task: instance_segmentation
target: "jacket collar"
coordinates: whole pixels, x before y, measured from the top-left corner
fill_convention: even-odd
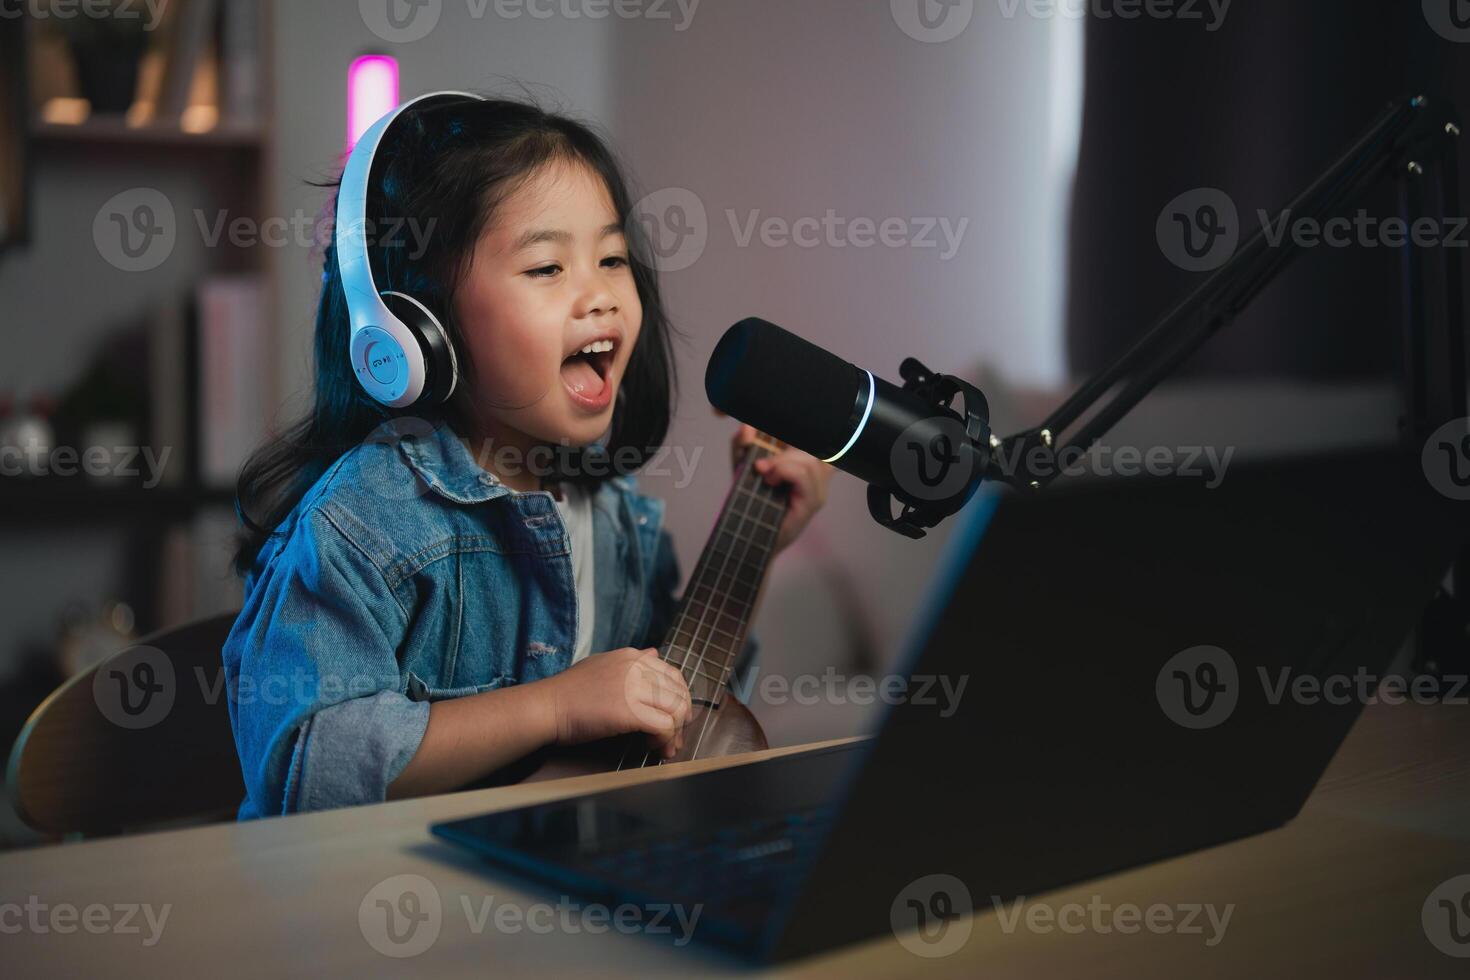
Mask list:
[[[514,493],[496,475],[481,467],[449,422],[441,421],[435,426],[422,419],[404,416],[394,419],[379,428],[387,434],[385,440],[393,439],[408,465],[430,490],[447,499],[462,504],[476,504]],[[623,491],[631,491],[634,485],[628,476],[619,474],[605,481]],[[593,444],[605,446],[604,440],[600,439]]]

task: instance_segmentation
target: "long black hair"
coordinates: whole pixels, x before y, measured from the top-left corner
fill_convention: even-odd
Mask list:
[[[470,267],[476,241],[508,196],[550,163],[582,164],[602,179],[630,244],[629,260],[644,314],[638,340],[627,366],[600,465],[588,465],[578,452],[565,453],[565,480],[588,486],[641,467],[665,438],[677,389],[671,345],[672,328],[663,305],[651,253],[640,235],[622,166],[604,139],[588,124],[538,106],[530,98],[438,101],[405,112],[377,152],[368,191],[366,216],[385,236],[370,247],[377,287],[407,292],[442,314],[451,309],[453,294]],[[388,408],[370,397],[354,379],[348,356],[349,318],[334,245],[326,245],[314,343],[315,400],[309,411],[249,457],[238,476],[236,510],[242,526],[237,532],[233,570],[246,576],[268,538],[331,464],[389,420],[406,414],[434,425],[461,423],[451,401],[435,407]],[[471,360],[452,317],[440,316],[459,354],[460,385],[476,386]],[[407,234],[403,228],[429,230],[428,236]],[[336,187],[341,177],[318,186]]]

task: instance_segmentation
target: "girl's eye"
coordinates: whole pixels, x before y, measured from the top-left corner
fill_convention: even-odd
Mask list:
[[[526,271],[527,275],[537,278],[548,278],[560,270],[560,266],[556,264],[552,264]],[[603,259],[603,264],[613,268],[627,267],[628,263],[626,256],[616,255]]]

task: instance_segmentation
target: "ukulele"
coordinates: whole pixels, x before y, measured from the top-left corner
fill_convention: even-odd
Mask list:
[[[663,660],[679,669],[690,690],[693,710],[684,730],[684,747],[670,760],[656,755],[642,732],[577,745],[547,747],[505,768],[475,786],[529,782],[761,750],[769,747],[764,733],[751,711],[731,694],[729,684],[737,656],[742,649],[788,505],[787,487],[768,485],[754,467],[755,461],[788,448],[784,443],[758,431],[755,441],[745,447],[713,528],[657,650]]]

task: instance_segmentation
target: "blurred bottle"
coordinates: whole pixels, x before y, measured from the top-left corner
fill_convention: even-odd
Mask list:
[[[51,417],[55,410],[54,402],[47,396],[39,394],[27,400],[25,409],[14,413],[9,410],[10,398],[5,399],[6,417],[0,424],[0,447],[5,450],[5,471],[7,475],[39,476],[48,473],[50,455],[54,447],[55,437]]]
[[[68,605],[61,618],[56,648],[58,668],[68,677],[78,674],[101,662],[108,657],[135,644],[138,638],[134,630],[135,618],[133,609],[126,603],[109,599],[95,608],[75,599]]]

